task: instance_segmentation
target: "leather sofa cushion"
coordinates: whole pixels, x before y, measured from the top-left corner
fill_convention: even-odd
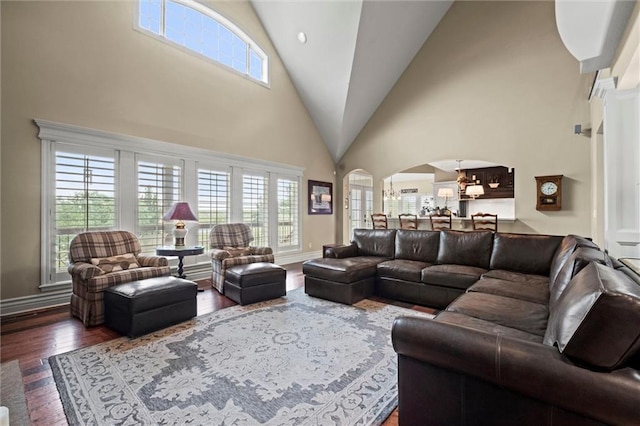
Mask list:
[[[427,230],[398,230],[396,234],[395,247],[395,258],[434,263],[437,261],[439,243],[440,239],[440,232]]]
[[[356,257],[342,259],[324,258],[309,260],[303,263],[303,273],[312,277],[320,278],[331,281],[346,283],[351,283],[375,276],[377,264],[386,260],[385,258],[377,257],[360,256]]]
[[[503,280],[492,278],[482,278],[470,287],[467,292],[477,292],[491,294],[518,299],[540,304],[547,304],[549,299],[549,288],[547,283],[543,281],[517,282]]]
[[[444,230],[440,232],[440,239],[437,263],[442,264],[453,264],[470,266],[489,269],[490,260],[493,241],[493,231],[480,231],[468,232],[460,231]]]
[[[357,244],[359,255],[362,256],[372,256],[385,257],[389,259],[394,258],[395,246],[395,240],[396,230],[392,229],[354,229],[353,243]]]
[[[549,276],[550,265],[555,252],[561,241],[562,237],[558,236],[523,234],[495,233],[489,269],[499,269],[515,271],[531,274]]]
[[[610,370],[622,366],[640,350],[640,287],[625,275],[607,266],[593,262],[576,275],[560,298],[556,307],[552,310],[544,343],[548,345],[557,345],[558,349],[568,357],[601,369]]]
[[[488,271],[483,268],[452,264],[436,265],[430,266],[422,270],[421,281],[427,284],[431,284],[462,289],[465,290],[478,280],[483,273]]]
[[[387,261],[377,264],[377,275],[381,277],[385,277],[421,283],[421,274],[423,269],[432,265],[429,263],[412,260],[398,259]],[[412,233],[417,231],[408,231]]]
[[[602,264],[606,263],[607,258],[606,254],[598,249],[594,249],[589,247],[579,247],[571,254],[557,275],[556,280],[550,282],[550,293],[549,304],[551,310],[573,277],[591,262],[597,262]]]
[[[548,308],[544,305],[506,297],[489,294],[472,292],[463,294],[450,304],[446,310],[450,312],[456,312],[491,322],[500,325],[544,337],[546,329],[548,317]]]
[[[571,234],[564,237],[557,249],[551,262],[549,277],[552,283],[556,280],[557,276],[564,265],[574,251],[580,247],[589,247],[598,249],[597,245],[590,240],[580,236]]]
[[[538,343],[542,343],[542,337],[538,335],[533,334],[487,321],[482,319],[476,318],[455,312],[442,311],[435,317],[436,321],[457,325],[468,328],[470,328],[489,333],[493,335],[501,335],[513,338],[530,341]]]
[[[529,274],[521,273],[513,271],[499,270],[491,270],[484,274],[483,274],[482,278],[494,278],[508,281],[519,282],[530,282],[543,283],[547,286],[549,286],[549,280],[548,276],[544,276]]]

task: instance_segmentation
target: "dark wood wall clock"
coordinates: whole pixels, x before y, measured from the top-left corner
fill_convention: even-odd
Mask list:
[[[562,202],[562,181],[563,175],[554,175],[550,176],[539,176],[535,177],[537,186],[536,193],[536,209],[542,211],[554,211],[561,210]]]

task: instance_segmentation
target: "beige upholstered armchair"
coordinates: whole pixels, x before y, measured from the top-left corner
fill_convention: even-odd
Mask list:
[[[241,223],[234,223],[230,224],[222,224],[214,226],[210,233],[210,240],[212,271],[212,286],[224,295],[224,282],[226,269],[238,265],[260,262],[268,262],[273,263],[274,259],[273,250],[269,247],[257,247],[249,245],[253,238],[251,230],[248,225]]]
[[[73,292],[71,298],[71,314],[81,319],[85,326],[92,326],[104,323],[103,291],[107,288],[124,283],[153,277],[170,275],[170,269],[166,258],[157,256],[140,256],[141,246],[136,235],[127,231],[115,230],[117,231],[97,231],[80,233],[71,240],[69,248],[69,262],[68,271],[72,278]]]

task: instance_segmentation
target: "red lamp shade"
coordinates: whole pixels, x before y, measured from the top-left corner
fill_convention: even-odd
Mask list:
[[[164,216],[164,220],[193,221],[197,221],[197,218],[191,210],[187,202],[176,202]]]

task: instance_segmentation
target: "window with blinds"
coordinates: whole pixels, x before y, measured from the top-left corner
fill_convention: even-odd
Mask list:
[[[137,203],[137,216],[136,231],[142,247],[142,253],[154,253],[156,247],[173,244],[172,230],[175,225],[172,223],[163,221],[163,216],[174,203],[181,200],[182,188],[182,167],[180,162],[172,162],[168,159],[164,160],[150,160],[138,158],[137,163],[137,182],[138,186]]]
[[[198,244],[204,247],[209,247],[209,234],[214,225],[224,223],[230,223],[230,172],[218,171],[198,168],[197,176],[198,208],[199,229],[198,236]]]
[[[401,211],[398,213],[404,213],[417,214],[418,212],[417,201],[417,197],[415,196],[403,196],[401,200],[401,208],[400,206]]]
[[[300,247],[299,234],[299,183],[298,179],[288,178],[277,178],[278,224],[278,248],[283,249],[294,249]]]
[[[90,230],[105,230],[114,228],[116,224],[116,159],[113,151],[107,152],[102,155],[93,155],[86,153],[77,153],[62,146],[62,150],[55,151],[55,196],[53,216],[54,238],[52,247],[54,263],[52,267],[54,274],[66,273],[68,260],[68,249],[70,240],[78,233]]]
[[[251,227],[254,239],[251,245],[260,246],[269,246],[268,226],[269,222],[268,183],[268,179],[266,175],[244,173],[242,180],[243,191],[242,192],[243,199],[242,206],[242,222],[247,224]]]
[[[300,251],[303,244],[301,230],[301,169],[284,165],[265,168],[263,162],[249,159],[229,159],[224,155],[160,141],[156,144],[117,133],[110,139],[107,132],[35,120],[41,130],[38,136],[42,139],[41,214],[41,289],[52,289],[69,285],[70,277],[67,272],[68,244],[74,236],[83,231],[118,229],[129,230],[137,235],[144,254],[153,254],[157,246],[174,245],[173,230],[176,224],[172,221],[164,221],[163,217],[175,202],[186,201],[198,218],[198,223],[188,223],[187,245],[201,245],[207,247],[210,229],[218,223],[244,222],[250,225],[255,238],[252,244],[271,247],[278,253]],[[209,264],[207,255],[187,257],[186,267]]]

